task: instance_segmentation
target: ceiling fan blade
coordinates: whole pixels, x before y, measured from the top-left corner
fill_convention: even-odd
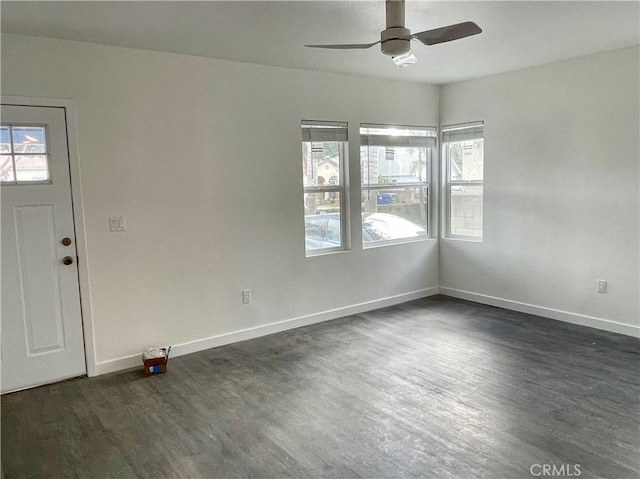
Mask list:
[[[309,45],[305,45],[305,47],[317,48],[334,49],[366,49],[371,47],[381,42],[379,41],[373,43],[367,44],[341,44]]]
[[[412,38],[416,39],[427,45],[433,45],[463,38],[481,33],[482,29],[478,25],[473,22],[464,22],[457,24],[451,25],[418,33],[412,35]]]

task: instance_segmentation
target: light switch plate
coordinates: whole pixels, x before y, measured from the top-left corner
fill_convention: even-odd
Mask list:
[[[122,216],[109,216],[109,228],[111,232],[122,232],[126,231],[126,218]]]

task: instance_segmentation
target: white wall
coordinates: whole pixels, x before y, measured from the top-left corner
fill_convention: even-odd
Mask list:
[[[95,340],[95,360],[98,373],[138,363],[138,353],[150,344],[184,344],[183,352],[435,292],[440,281],[445,293],[524,310],[562,319],[637,334],[639,290],[639,191],[638,48],[621,50],[452,85],[438,87],[335,74],[312,72],[15,35],[2,35],[2,95],[71,99],[75,101],[90,280],[89,300]],[[441,240],[439,259],[436,240],[361,250],[357,222],[352,223],[353,251],[305,259],[301,176],[300,119],[348,120],[352,139],[357,137],[359,122],[437,125],[441,100],[441,124],[485,120],[485,211],[483,243]],[[350,181],[359,183],[358,141],[351,141]],[[108,232],[109,215],[127,216],[127,233]],[[359,219],[358,188],[352,189],[351,219]],[[595,279],[609,280],[609,294],[595,294]],[[252,288],[253,304],[241,305],[241,288]],[[298,317],[288,325],[265,326]]]
[[[440,282],[444,293],[631,334],[638,334],[640,289],[639,280],[639,169],[640,165],[639,138],[639,48],[627,48],[500,75],[444,86],[441,90],[441,125],[479,120],[485,120],[484,239],[483,243],[443,240],[440,245]],[[608,279],[609,293],[596,294],[596,279]]]
[[[138,353],[151,344],[181,344],[316,313],[310,320],[341,316],[344,312],[375,307],[379,299],[400,295],[395,301],[428,294],[427,288],[438,287],[437,240],[362,250],[356,235],[351,252],[305,259],[302,196],[300,120],[309,119],[349,121],[351,138],[357,138],[359,122],[401,123],[434,126],[438,124],[439,87],[281,68],[6,34],[2,39],[2,95],[73,99],[75,103],[90,279],[90,293],[98,372],[139,363]],[[357,141],[351,141],[350,180],[357,184],[360,178]],[[109,233],[108,216],[126,215],[128,232]],[[351,205],[352,231],[358,232],[359,206],[358,189],[354,187]],[[252,288],[253,304],[241,305],[241,288]],[[216,341],[183,348],[182,353],[212,344]],[[331,311],[373,301],[370,305]],[[231,335],[222,341],[244,337]]]

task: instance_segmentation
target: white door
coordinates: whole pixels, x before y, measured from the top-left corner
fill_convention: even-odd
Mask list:
[[[0,385],[2,393],[48,383],[85,374],[86,370],[79,290],[67,142],[65,112],[64,108],[2,105],[0,112],[1,134],[0,148],[1,238],[1,347],[0,351],[1,369]]]

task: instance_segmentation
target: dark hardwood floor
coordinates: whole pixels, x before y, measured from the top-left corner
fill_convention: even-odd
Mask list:
[[[543,467],[556,467],[555,477],[637,479],[640,475],[640,353],[637,339],[444,297],[434,297],[172,359],[167,374],[145,378],[138,370],[91,378],[84,378],[2,396],[2,468],[7,479],[28,477],[269,478],[397,478],[401,477],[509,479],[543,477]]]

